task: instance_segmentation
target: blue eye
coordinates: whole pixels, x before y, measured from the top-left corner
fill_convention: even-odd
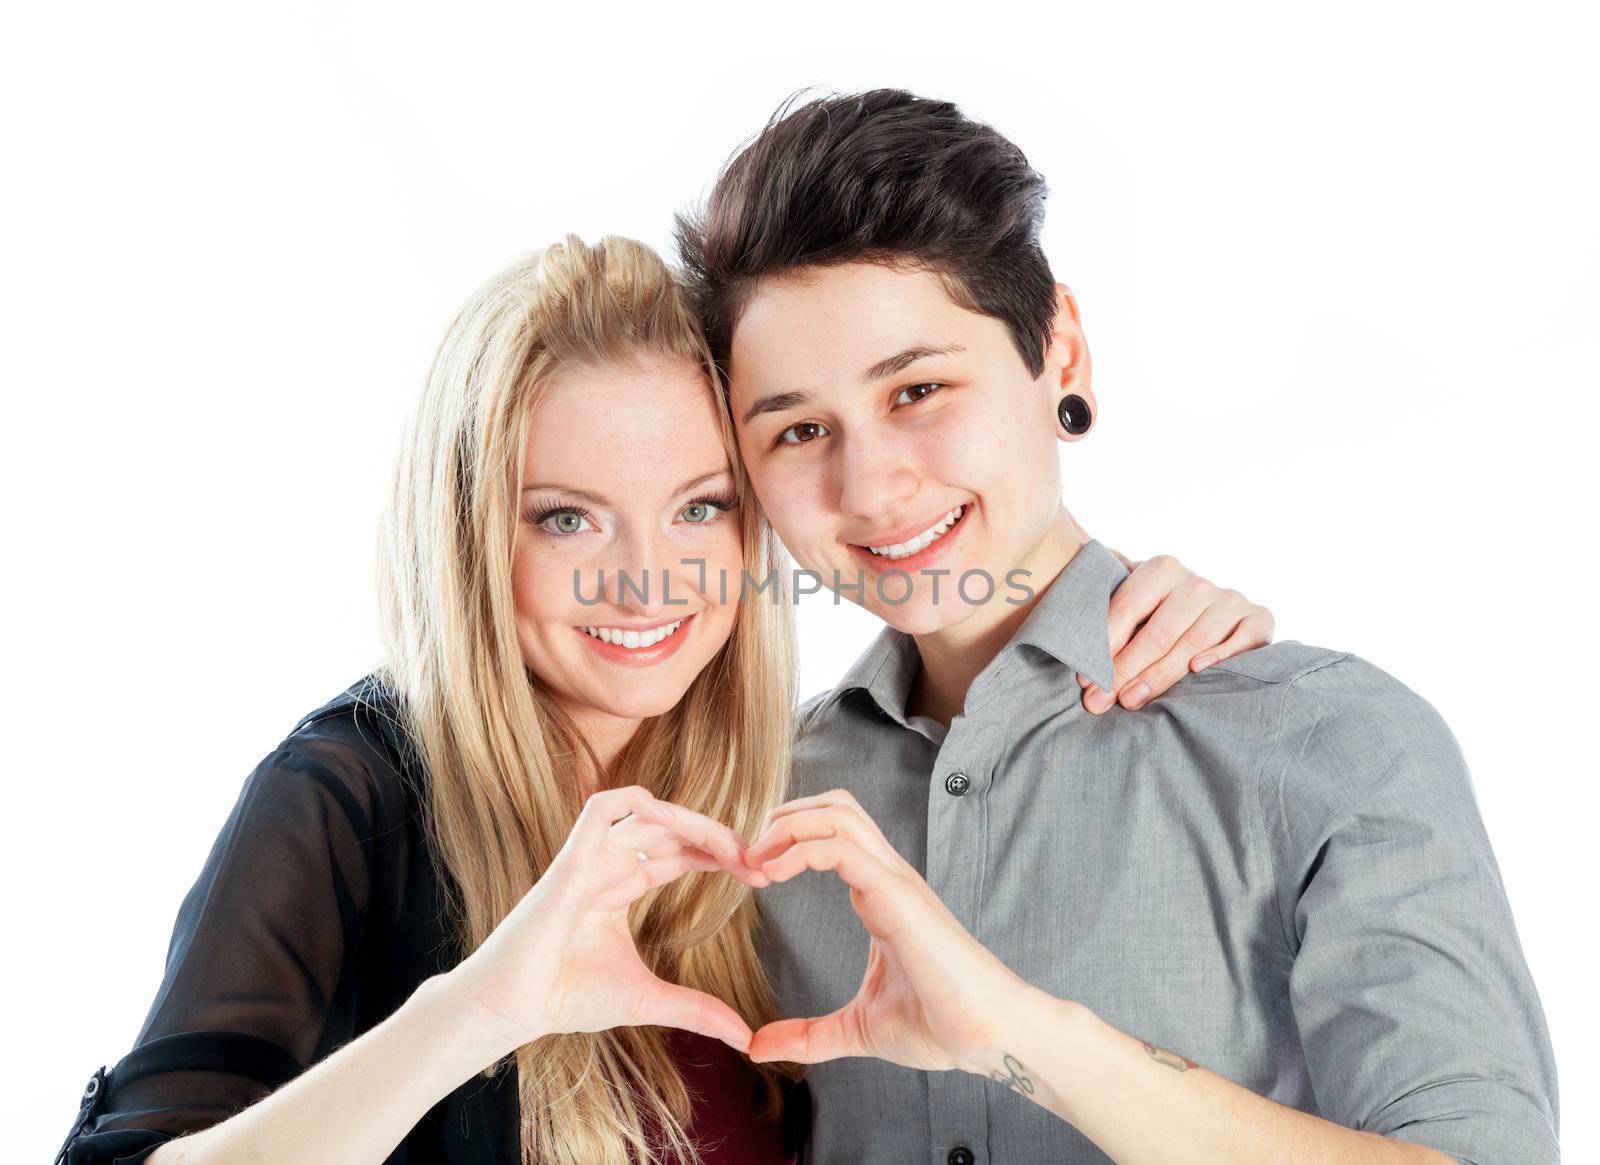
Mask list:
[[[533,522],[546,532],[559,535],[571,535],[593,527],[590,523],[591,514],[579,508],[563,507],[546,511],[534,517]]]
[[[909,404],[916,403],[941,390],[945,386],[935,382],[926,382],[908,386],[899,390],[894,400],[894,404]],[[907,394],[912,394],[909,400],[900,399]]]
[[[696,498],[679,512],[688,524],[709,524],[720,514],[738,508],[738,498],[732,495]]]
[[[791,426],[778,435],[776,444],[787,444],[794,445],[809,442],[827,433],[826,427],[817,422],[807,421]],[[791,434],[795,435],[792,440]]]

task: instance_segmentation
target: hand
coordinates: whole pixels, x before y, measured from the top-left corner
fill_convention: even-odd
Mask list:
[[[1114,690],[1109,694],[1079,674],[1084,708],[1097,715],[1117,703],[1134,710],[1166,691],[1187,674],[1271,642],[1275,623],[1269,609],[1248,601],[1239,591],[1222,589],[1189,571],[1174,557],[1162,555],[1136,565],[1122,559],[1132,572],[1111,596],[1108,631],[1114,669]]]
[[[658,979],[641,960],[629,926],[629,906],[646,892],[692,870],[724,870],[752,886],[765,886],[769,879],[744,863],[745,842],[734,831],[700,814],[658,800],[641,787],[625,787],[591,795],[559,854],[545,873],[474,953],[448,974],[471,1010],[486,1026],[502,1055],[540,1036],[560,1032],[599,1031],[618,1026],[659,1025],[685,1029],[721,1040],[740,1051],[748,1051],[751,1032],[746,1022],[721,999]]]
[[[780,806],[769,815],[763,836],[744,854],[747,864],[779,883],[808,870],[833,870],[851,887],[850,900],[870,935],[868,962],[860,990],[850,1004],[824,1017],[783,1019],[766,1025],[755,1032],[749,1051],[753,1062],[777,1060],[808,1064],[849,1056],[870,1056],[921,1070],[974,1069],[978,1056],[992,1044],[991,1029],[1003,1002],[1034,991],[964,929],[912,866],[899,855],[848,791],[837,790]]]

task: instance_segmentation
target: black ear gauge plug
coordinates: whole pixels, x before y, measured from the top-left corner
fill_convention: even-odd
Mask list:
[[[1093,420],[1090,408],[1084,397],[1076,394],[1067,394],[1058,404],[1058,418],[1065,431],[1074,436],[1081,435],[1089,431]]]

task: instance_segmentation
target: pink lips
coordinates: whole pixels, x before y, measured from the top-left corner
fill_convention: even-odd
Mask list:
[[[875,571],[884,572],[895,570],[914,573],[939,560],[950,551],[957,533],[962,530],[972,511],[972,503],[963,503],[963,512],[958,520],[933,542],[914,554],[898,559],[890,559],[874,554],[864,546],[849,544],[853,554]],[[906,537],[913,537],[928,526],[923,526],[911,531]]]
[[[691,630],[696,616],[692,615],[683,618],[683,623],[676,632],[648,648],[627,648],[621,645],[607,643],[589,634],[580,627],[574,629],[586,644],[608,662],[631,667],[646,667],[662,662],[677,651]],[[677,620],[670,619],[658,622],[648,627],[630,628],[623,625],[624,630],[647,630],[669,624]]]

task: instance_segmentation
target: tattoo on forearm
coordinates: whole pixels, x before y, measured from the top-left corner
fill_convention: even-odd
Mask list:
[[[991,1079],[1025,1096],[1032,1096],[1035,1091],[1035,1085],[1021,1064],[1008,1053],[1003,1056],[1002,1065],[991,1073]]]
[[[1197,1063],[1177,1054],[1154,1045],[1146,1041],[1141,1041],[1144,1050],[1153,1060],[1179,1071],[1185,1071],[1199,1067]]]

